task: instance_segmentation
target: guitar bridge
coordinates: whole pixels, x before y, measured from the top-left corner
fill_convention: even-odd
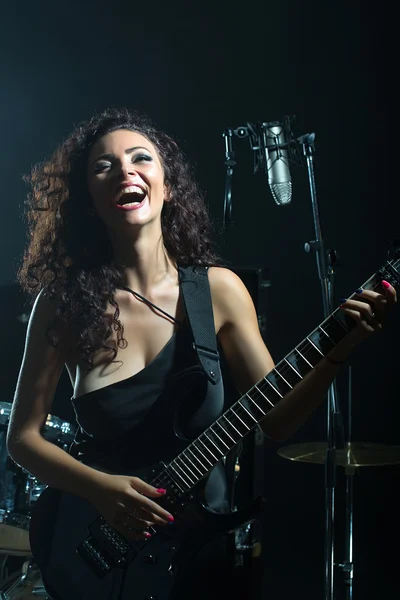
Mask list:
[[[123,568],[136,557],[137,552],[127,540],[113,528],[105,522],[103,518],[99,518],[90,527],[90,536],[83,541],[77,548],[77,552],[96,575],[101,578],[115,568]]]

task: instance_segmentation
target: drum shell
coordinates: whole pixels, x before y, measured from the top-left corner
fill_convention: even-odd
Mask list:
[[[30,555],[29,535],[30,515],[33,506],[46,486],[27,471],[15,463],[8,454],[6,446],[6,440],[11,407],[10,403],[0,402],[0,553],[21,556]],[[44,438],[67,451],[75,436],[75,429],[72,425],[53,415],[48,415],[43,430]]]

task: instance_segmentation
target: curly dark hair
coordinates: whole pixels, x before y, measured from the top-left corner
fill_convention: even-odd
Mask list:
[[[42,290],[52,300],[56,298],[56,317],[47,332],[48,340],[55,346],[61,342],[65,331],[73,332],[75,345],[82,360],[92,369],[94,353],[101,349],[106,350],[114,361],[119,348],[126,347],[122,325],[119,319],[119,308],[114,296],[117,288],[124,285],[124,271],[114,260],[111,244],[104,224],[94,212],[87,184],[87,161],[91,147],[101,137],[115,130],[125,129],[137,132],[146,137],[157,148],[164,171],[164,179],[169,191],[169,202],[164,204],[161,219],[164,245],[169,256],[179,265],[218,265],[220,261],[212,242],[212,224],[203,196],[195,179],[191,165],[174,140],[166,134],[157,130],[148,116],[126,108],[110,108],[78,124],[48,160],[34,166],[29,175],[24,178],[30,187],[26,203],[29,240],[18,272],[18,280],[24,290],[35,296]],[[109,302],[115,309],[112,321],[106,318],[105,312]],[[113,329],[117,334],[117,347],[109,342]]]

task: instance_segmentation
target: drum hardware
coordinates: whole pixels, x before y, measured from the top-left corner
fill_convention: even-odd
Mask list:
[[[347,591],[346,598],[352,600],[353,596],[352,592],[354,572],[353,549],[353,506],[354,500],[353,477],[357,469],[363,467],[386,466],[400,464],[400,446],[361,442],[347,442],[344,449],[336,449],[336,465],[344,468],[346,480],[345,484],[346,488],[346,556],[344,561],[334,564],[342,570]],[[290,460],[312,464],[324,464],[326,460],[326,454],[328,450],[327,444],[323,442],[312,442],[310,443],[301,443],[281,448],[277,453],[282,457]]]
[[[333,467],[343,467],[345,475],[345,487],[346,503],[345,510],[346,532],[346,546],[345,559],[339,563],[334,563],[334,566],[339,567],[342,571],[346,588],[346,600],[352,600],[353,594],[354,563],[353,558],[353,515],[354,493],[353,485],[356,469],[363,467],[386,466],[400,464],[400,446],[365,442],[351,442],[352,418],[352,369],[350,365],[349,369],[348,410],[348,423],[347,440],[342,448],[335,448],[334,452]],[[314,464],[326,464],[330,448],[328,443],[320,442],[292,444],[278,450],[278,455],[289,460]]]
[[[13,556],[31,556],[29,539],[30,514],[35,503],[46,486],[29,472],[15,463],[8,454],[6,446],[6,439],[12,403],[0,402],[0,555]],[[66,451],[74,440],[75,428],[69,423],[53,415],[48,415],[43,428],[43,437]]]
[[[47,600],[52,600],[43,585],[40,572],[31,559],[23,563],[21,571],[14,573],[4,581],[2,583],[0,587],[0,600],[30,600],[36,598],[43,598]]]

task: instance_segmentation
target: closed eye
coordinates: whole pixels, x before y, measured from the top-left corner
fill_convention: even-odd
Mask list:
[[[111,167],[111,163],[107,161],[108,162],[100,162],[95,165],[94,165],[93,169],[94,173],[99,173],[110,167]]]
[[[116,161],[100,161],[95,164],[93,169],[95,173],[99,173],[104,171],[109,168],[110,168],[114,165]],[[132,157],[132,163],[143,162],[151,162],[153,159],[150,155],[139,154]]]
[[[142,154],[141,155],[137,155],[132,158],[132,162],[151,161],[153,160],[151,156]]]

